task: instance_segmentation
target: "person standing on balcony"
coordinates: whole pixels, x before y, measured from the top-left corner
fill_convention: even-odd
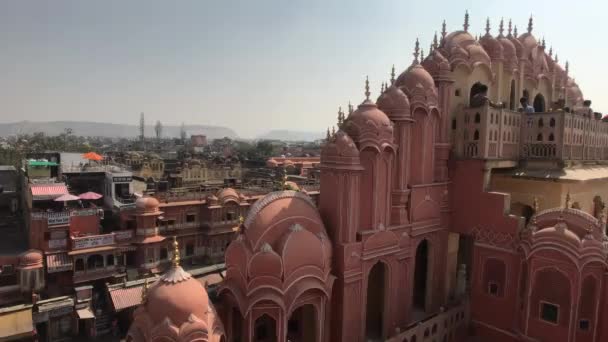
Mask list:
[[[534,113],[535,111],[534,107],[529,104],[528,99],[529,98],[523,97],[520,99],[520,103],[522,107],[521,111],[525,113]]]
[[[496,108],[501,108],[504,106],[500,103],[496,104],[491,101],[488,96],[488,88],[486,85],[478,83],[476,88],[476,92],[471,98],[470,103],[470,107],[473,108],[481,107],[488,103],[491,107]]]

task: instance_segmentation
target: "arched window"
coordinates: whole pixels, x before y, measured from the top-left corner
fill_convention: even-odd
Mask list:
[[[556,123],[554,118],[551,118],[550,121],[550,127],[555,127],[555,123]]]
[[[84,271],[85,268],[83,259],[80,258],[76,260],[75,267],[75,271]]]
[[[541,117],[538,121],[538,127],[542,127],[544,126],[544,122],[542,118]]]
[[[548,140],[550,141],[554,141],[554,136],[552,132],[549,136]]]
[[[537,141],[543,141],[543,138],[542,133],[539,133],[537,137]]]
[[[491,118],[490,123],[493,124],[494,120],[494,116],[492,112],[491,115],[490,120]]]
[[[486,260],[484,265],[483,278],[483,286],[484,284],[486,294],[493,296],[500,297],[504,297],[506,274],[506,264],[502,260],[495,258],[490,258]]]
[[[474,121],[475,119],[475,123],[480,123],[480,113],[476,113],[475,116]]]
[[[475,141],[479,140],[479,131],[477,130],[475,130],[474,135],[474,139]]]

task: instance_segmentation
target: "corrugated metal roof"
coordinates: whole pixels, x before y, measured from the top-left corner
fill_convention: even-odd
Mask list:
[[[141,300],[143,284],[132,287],[126,288],[109,289],[110,296],[114,307],[114,311],[119,311],[128,308],[140,305],[141,304]],[[148,284],[151,286],[151,283]]]
[[[50,254],[46,256],[47,269],[48,273],[51,273],[72,270],[73,264],[71,259],[67,253],[59,253],[55,254]]]
[[[65,194],[68,194],[68,190],[66,185],[61,183],[56,184],[34,184],[30,185],[31,192],[35,199],[53,199]]]

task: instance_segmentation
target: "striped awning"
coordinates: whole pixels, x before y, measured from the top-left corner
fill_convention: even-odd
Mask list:
[[[48,273],[52,273],[64,271],[68,271],[73,269],[73,264],[71,259],[66,252],[61,253],[50,254],[46,256],[47,270]]]
[[[56,184],[34,184],[30,185],[31,192],[34,200],[43,200],[54,199],[61,196],[61,195],[68,194],[68,190],[66,185],[62,183],[58,183]]]
[[[115,311],[119,311],[128,308],[137,306],[141,304],[141,300],[143,284],[142,285],[129,288],[122,288],[109,291],[110,295]]]

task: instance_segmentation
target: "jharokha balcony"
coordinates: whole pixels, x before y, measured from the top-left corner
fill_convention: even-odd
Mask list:
[[[589,107],[573,113],[561,111],[538,113],[522,113],[503,108],[494,108],[487,104],[477,108],[466,108],[458,112],[452,123],[452,136],[456,157],[464,159],[509,160],[515,161],[522,160],[581,161],[601,161],[608,160],[608,123],[590,112]]]

